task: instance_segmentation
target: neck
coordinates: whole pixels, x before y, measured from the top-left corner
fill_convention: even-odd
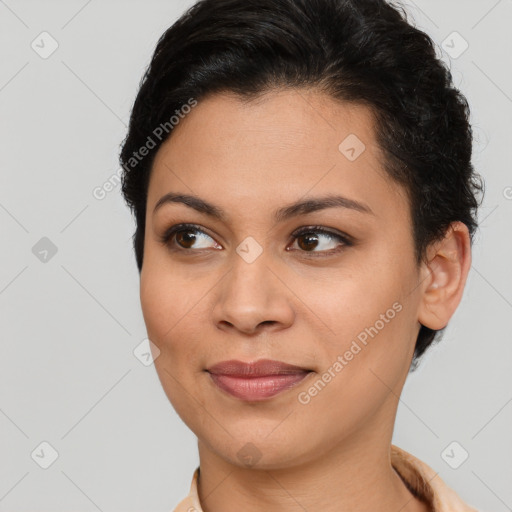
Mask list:
[[[391,422],[382,422],[382,418],[375,418],[380,430],[373,431],[372,438],[362,432],[354,434],[335,445],[331,445],[323,454],[316,453],[307,460],[295,465],[270,469],[247,468],[232,464],[220,457],[199,440],[200,472],[198,487],[199,499],[204,512],[233,512],[241,510],[248,512],[282,512],[302,510],[321,510],[325,512],[349,511],[354,512],[373,512],[377,510],[384,512],[428,512],[429,508],[422,502],[413,496],[391,464],[390,457],[392,428],[387,431],[382,426]],[[381,433],[375,437],[375,432]]]

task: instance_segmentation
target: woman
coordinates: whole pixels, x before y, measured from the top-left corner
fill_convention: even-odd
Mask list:
[[[141,304],[159,378],[173,407],[198,438],[200,464],[193,476],[189,494],[175,511],[290,511],[295,510],[468,511],[472,509],[424,463],[391,443],[399,396],[408,373],[447,324],[461,300],[470,265],[478,194],[483,189],[471,163],[472,140],[467,101],[453,86],[450,73],[437,58],[430,37],[408,24],[404,12],[380,0],[201,0],[162,35],[140,87],[121,152],[124,197],[137,218],[134,245],[140,277]]]

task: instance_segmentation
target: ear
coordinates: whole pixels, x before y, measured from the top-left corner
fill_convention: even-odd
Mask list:
[[[468,227],[463,223],[458,221],[451,224],[442,240],[433,243],[427,250],[427,263],[422,263],[421,274],[423,292],[420,300],[418,321],[423,325],[434,330],[439,330],[445,327],[461,301],[468,273],[471,266],[471,248]]]

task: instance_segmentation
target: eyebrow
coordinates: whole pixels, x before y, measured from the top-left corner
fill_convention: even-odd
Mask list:
[[[330,208],[343,208],[357,211],[363,213],[374,215],[370,207],[364,203],[338,195],[329,195],[322,197],[314,198],[296,202],[287,206],[280,208],[274,212],[274,218],[276,222],[282,222],[296,216],[303,215]],[[167,193],[158,200],[153,211],[153,216],[164,204],[183,204],[203,214],[223,222],[227,222],[228,216],[223,209],[208,202],[194,195],[185,194]]]

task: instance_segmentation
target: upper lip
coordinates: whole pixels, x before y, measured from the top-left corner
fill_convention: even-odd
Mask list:
[[[220,362],[208,368],[207,371],[214,374],[248,377],[274,375],[294,374],[308,372],[308,369],[275,360],[265,359],[261,359],[254,362],[245,362],[237,360],[229,360]]]

